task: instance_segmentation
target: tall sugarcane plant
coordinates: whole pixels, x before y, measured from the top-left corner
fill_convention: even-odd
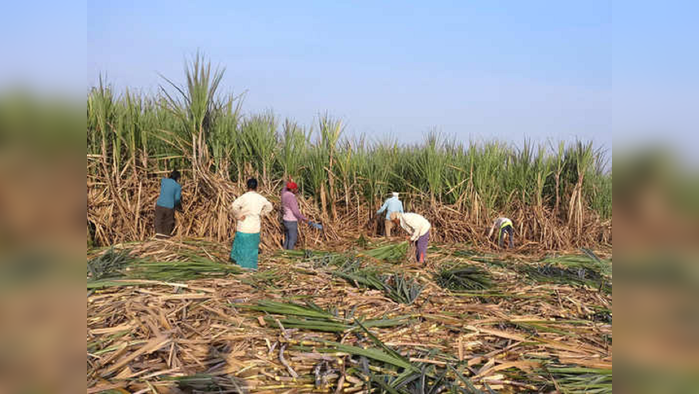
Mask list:
[[[590,213],[604,220],[611,218],[612,177],[605,150],[582,141],[549,145],[530,142],[508,144],[493,140],[480,142],[455,140],[432,130],[421,143],[410,143],[394,138],[377,139],[374,135],[345,135],[343,122],[326,113],[319,116],[313,125],[305,126],[288,119],[281,119],[271,111],[244,114],[242,96],[222,91],[224,67],[214,68],[201,54],[186,63],[183,84],[167,75],[157,95],[143,94],[131,89],[118,92],[103,78],[87,96],[87,148],[90,159],[100,164],[90,166],[91,175],[111,177],[97,183],[119,184],[129,175],[162,174],[173,167],[198,169],[193,175],[217,172],[237,182],[255,174],[269,181],[292,178],[301,185],[303,194],[330,220],[338,219],[343,211],[357,216],[357,225],[363,225],[390,191],[401,191],[407,206],[425,210],[436,204],[447,204],[462,212],[478,225],[486,225],[494,216],[522,209],[533,209],[536,215],[531,224],[550,216],[569,228],[573,234],[581,233],[583,222]],[[547,209],[555,215],[538,215]]]
[[[193,174],[196,176],[198,166],[203,166],[209,155],[207,145],[207,135],[216,120],[215,118],[223,104],[221,100],[217,95],[217,90],[224,74],[224,69],[215,69],[212,73],[211,62],[207,63],[202,55],[197,54],[193,60],[185,65],[185,71],[186,83],[181,86],[163,76],[163,78],[174,92],[161,85],[161,89],[166,107],[180,122],[180,127],[176,130],[178,135],[182,140],[184,148],[189,150],[189,156],[193,166]]]

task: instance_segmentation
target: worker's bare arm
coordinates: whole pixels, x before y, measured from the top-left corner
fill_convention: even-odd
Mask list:
[[[411,237],[410,238],[411,241],[417,241],[420,235],[419,236],[421,228],[416,228],[418,229],[415,229]]]

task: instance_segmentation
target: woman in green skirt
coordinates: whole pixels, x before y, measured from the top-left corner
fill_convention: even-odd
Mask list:
[[[230,257],[232,261],[244,268],[257,270],[258,255],[260,239],[261,217],[272,211],[272,204],[265,198],[256,192],[257,186],[257,180],[252,178],[247,181],[248,191],[236,199],[232,205],[232,209],[237,221],[236,233],[234,238]]]

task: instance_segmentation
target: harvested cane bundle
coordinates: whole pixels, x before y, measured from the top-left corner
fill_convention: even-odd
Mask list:
[[[413,278],[403,274],[395,274],[387,277],[384,283],[385,288],[384,290],[388,296],[388,297],[397,302],[409,305],[413,303],[417,299],[424,288],[424,286],[420,284]]]
[[[87,271],[89,280],[98,280],[111,278],[115,278],[123,276],[122,272],[134,259],[128,250],[115,250],[114,248],[110,248],[104,253],[92,259],[87,261]]]
[[[282,315],[289,315],[322,319],[333,319],[336,317],[329,312],[324,310],[312,302],[308,302],[304,305],[295,303],[286,303],[268,300],[262,300],[253,305],[241,304],[236,304],[235,306],[247,309]]]
[[[355,287],[363,287],[378,290],[384,290],[385,288],[381,275],[372,269],[359,269],[352,272],[346,272],[350,270],[340,271],[333,271],[333,275],[340,277],[344,279]]]
[[[441,287],[447,289],[455,291],[472,290],[483,290],[491,288],[493,285],[490,279],[490,275],[484,270],[479,267],[466,265],[443,264],[434,275],[435,282]]]
[[[230,274],[241,274],[244,270],[236,265],[227,265],[203,259],[192,261],[158,262],[148,261],[140,261],[129,266],[126,270],[126,276],[129,278],[168,281],[184,281],[196,279],[204,277],[211,277],[224,276]]]
[[[610,260],[602,260],[592,251],[586,248],[581,248],[585,255],[572,255],[550,256],[543,260],[542,263],[555,264],[574,269],[579,269],[581,268],[594,273],[594,275],[612,277],[612,268]]]
[[[208,240],[196,238],[170,238],[172,239],[162,240],[155,239],[142,242],[133,242],[116,245],[113,248],[120,251],[126,250],[131,257],[136,258],[142,258],[155,261],[181,261],[196,257],[205,258],[212,261],[224,263],[228,261],[230,250],[230,245],[214,242]],[[109,251],[102,249],[88,250],[88,257],[93,258]]]
[[[586,286],[593,288],[598,288],[606,292],[611,292],[612,286],[600,273],[591,268],[579,267],[575,268],[571,267],[562,267],[549,263],[537,265],[526,265],[525,268],[520,270],[530,278],[536,281],[541,282]]]
[[[612,393],[612,369],[591,368],[572,365],[554,365],[544,367],[541,373],[552,378],[552,383],[547,389],[542,391],[555,390],[559,390],[564,393],[578,394],[587,393],[597,393],[601,394],[608,393]]]
[[[278,327],[278,321],[284,328],[295,328],[313,331],[332,332],[342,332],[357,329],[358,326],[351,316],[343,318],[321,308],[309,301],[304,305],[293,303],[285,303],[267,300],[262,300],[253,305],[239,304],[234,306],[246,309],[260,311],[272,314],[288,316],[279,320],[270,316],[265,317],[265,321],[273,327]],[[409,317],[405,316],[400,316],[394,318],[370,319],[363,322],[362,324],[367,327],[393,327],[410,323]]]
[[[317,267],[321,266],[340,265],[345,262],[347,257],[345,254],[331,251],[319,251],[307,249],[301,250],[286,250],[278,252],[277,255],[282,257],[289,258],[303,259],[305,261],[311,262]]]
[[[187,258],[180,261],[154,261],[147,259],[133,257],[132,252],[126,249],[119,251],[110,249],[88,261],[88,287],[92,288],[101,287],[107,287],[120,284],[113,279],[134,279],[164,281],[183,281],[196,279],[204,277],[213,277],[231,274],[239,274],[244,271],[238,266],[222,264],[193,254],[187,254]]]
[[[352,258],[345,258],[344,262],[339,266],[338,271],[345,273],[353,273],[363,269],[364,265],[364,261],[357,257]]]
[[[416,300],[424,288],[424,286],[419,284],[416,280],[411,277],[402,274],[382,275],[371,269],[364,269],[351,272],[335,271],[333,274],[342,278],[357,287],[364,287],[383,291],[388,297],[396,302],[410,305]]]
[[[611,285],[612,271],[611,262],[608,260],[602,260],[595,254],[591,250],[582,248],[584,255],[572,255],[550,256],[546,258],[536,265],[524,265],[516,270],[534,280],[540,282],[586,286],[593,288],[598,288],[608,293],[612,291],[612,283]]]
[[[393,244],[384,246],[362,252],[362,254],[366,255],[379,260],[385,260],[391,262],[398,262],[405,259],[408,248],[408,242],[402,242],[398,244]]]

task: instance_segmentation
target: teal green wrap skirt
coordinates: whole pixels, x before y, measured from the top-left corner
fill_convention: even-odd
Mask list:
[[[260,239],[260,233],[248,233],[236,232],[233,242],[230,256],[233,261],[243,268],[253,269],[257,269],[258,265],[258,255]]]

